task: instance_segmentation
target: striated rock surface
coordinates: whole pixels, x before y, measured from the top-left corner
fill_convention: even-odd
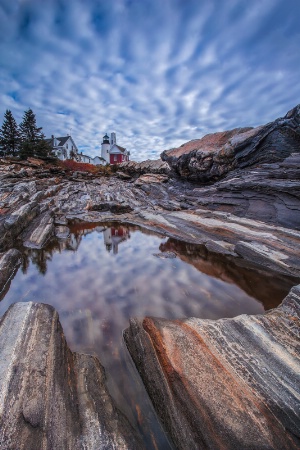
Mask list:
[[[198,204],[214,210],[226,211],[241,217],[245,217],[270,223],[279,224],[286,227],[300,229],[300,152],[292,154],[281,162],[274,164],[262,164],[261,166],[249,169],[236,170],[229,174],[221,181],[215,183],[211,186],[201,187],[194,188],[194,193],[199,195],[198,200]]]
[[[104,370],[96,357],[71,352],[67,345],[56,311],[48,305],[29,302],[13,304],[0,321],[0,449],[37,450],[44,449],[55,450],[68,449],[72,450],[81,449],[141,449],[142,445],[124,416],[117,410],[106,387]]]
[[[260,316],[239,316],[233,319],[223,319],[215,321],[194,318],[170,321],[163,319],[147,318],[143,320],[133,319],[125,333],[125,341],[160,418],[178,449],[279,449],[299,449],[300,442],[300,285],[292,289],[279,308]]]
[[[165,151],[161,154],[161,158],[168,163],[175,173],[181,177],[194,181],[206,182],[215,181],[233,169],[249,167],[254,165],[281,161],[293,153],[300,151],[300,104],[296,107],[288,112],[284,118],[280,118],[271,123],[253,129],[249,128],[238,128],[230,131],[226,131],[207,135],[200,139],[194,140],[182,145],[181,147]]]

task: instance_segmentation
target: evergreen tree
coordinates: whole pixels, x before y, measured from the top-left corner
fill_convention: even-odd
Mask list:
[[[35,155],[37,158],[44,159],[51,157],[49,158],[53,158],[55,157],[55,153],[54,155],[52,147],[50,144],[45,138],[45,137],[44,133],[41,133],[40,138],[37,142],[36,144]]]
[[[35,115],[30,108],[24,112],[23,120],[20,125],[21,138],[22,140],[20,152],[20,156],[22,159],[26,159],[29,157],[33,157],[35,153],[37,143],[40,137],[41,128],[38,128],[36,124],[36,119]]]
[[[0,131],[0,144],[1,154],[5,156],[9,155],[16,156],[18,152],[20,143],[20,133],[16,122],[10,110],[6,110],[2,127]]]
[[[29,108],[24,114],[22,123],[20,125],[21,136],[22,140],[20,152],[20,156],[22,159],[26,159],[29,157],[47,158],[48,156],[52,156],[52,150],[50,146],[45,139],[45,136],[42,131],[42,127],[37,127],[36,123],[36,119],[35,115],[31,109]]]

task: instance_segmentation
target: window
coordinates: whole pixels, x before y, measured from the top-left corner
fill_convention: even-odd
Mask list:
[[[116,163],[117,159],[117,155],[114,155],[114,160]]]
[[[68,144],[66,144],[66,149],[68,149]]]

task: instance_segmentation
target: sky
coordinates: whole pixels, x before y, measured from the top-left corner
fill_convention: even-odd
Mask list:
[[[0,119],[2,123],[5,110],[10,109],[19,124],[26,109],[32,108],[37,117],[37,125],[42,127],[47,137],[71,134],[80,151],[91,156],[100,155],[102,138],[105,133],[116,132],[118,144],[127,148],[133,160],[157,159],[163,150],[176,147],[190,140],[200,138],[206,134],[242,126],[257,126],[283,116],[300,102],[300,0],[0,0]]]

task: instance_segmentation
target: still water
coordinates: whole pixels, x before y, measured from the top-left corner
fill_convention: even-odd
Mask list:
[[[243,313],[258,314],[271,307],[277,306],[296,281],[237,266],[230,258],[209,254],[204,247],[183,243],[176,240],[144,232],[137,228],[113,223],[99,226],[74,224],[68,239],[63,241],[52,241],[44,250],[23,249],[23,262],[0,304],[0,316],[4,313],[11,304],[17,301],[31,301],[49,303],[57,309],[70,348],[74,351],[97,354],[106,370],[109,388],[119,407],[141,433],[147,449],[166,449],[171,448],[156,418],[143,386],[136,373],[122,338],[122,332],[128,326],[130,317],[152,316],[175,319],[193,316],[212,319],[235,316]]]

